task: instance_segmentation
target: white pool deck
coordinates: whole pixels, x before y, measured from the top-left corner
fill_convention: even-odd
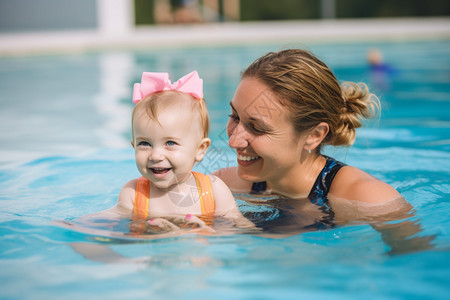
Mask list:
[[[267,22],[215,23],[188,25],[156,26],[139,27],[129,32],[120,34],[103,33],[99,31],[68,31],[7,34],[0,34],[0,56],[87,51],[133,49],[145,49],[192,46],[208,46],[241,44],[270,43],[316,43],[358,41],[392,41],[417,40],[450,39],[450,18],[441,18],[419,18],[373,19],[331,20]]]

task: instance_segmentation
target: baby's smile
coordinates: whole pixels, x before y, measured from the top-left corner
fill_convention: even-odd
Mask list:
[[[163,175],[169,172],[172,168],[149,168],[153,174],[158,175]]]

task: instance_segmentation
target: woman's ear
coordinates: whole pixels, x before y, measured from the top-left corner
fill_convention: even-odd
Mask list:
[[[327,135],[329,131],[329,126],[326,122],[321,122],[310,131],[305,141],[305,148],[303,149],[313,151],[314,149],[320,145],[323,140]]]
[[[201,161],[206,153],[211,143],[211,140],[208,138],[203,138],[200,143],[198,147],[196,157],[195,155],[195,160],[197,161]]]

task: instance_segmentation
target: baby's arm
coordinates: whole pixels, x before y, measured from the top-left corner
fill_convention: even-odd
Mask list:
[[[132,215],[134,199],[135,195],[136,179],[133,179],[124,185],[122,189],[119,194],[118,201],[116,205],[106,210],[84,216],[78,220],[86,221],[94,219],[131,219]]]
[[[117,205],[110,209],[114,210],[123,217],[130,218],[131,220],[132,215],[135,198],[136,187],[137,179],[133,179],[126,183],[122,189],[119,194]]]
[[[244,228],[245,227],[254,227],[254,224],[242,215],[238,208],[237,204],[234,198],[232,193],[226,184],[222,180],[217,177],[213,175],[208,175],[210,179],[213,193],[215,201],[215,216],[222,216],[229,219],[232,219],[238,227]]]

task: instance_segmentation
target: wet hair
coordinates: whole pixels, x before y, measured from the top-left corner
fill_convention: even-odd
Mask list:
[[[147,96],[137,103],[132,112],[132,127],[133,141],[134,139],[134,131],[133,127],[134,117],[137,111],[144,109],[151,120],[159,123],[158,118],[159,112],[169,107],[179,107],[180,100],[184,104],[191,105],[191,109],[198,112],[198,120],[202,120],[203,138],[208,137],[209,127],[209,116],[204,99],[200,100],[196,99],[191,95],[176,91],[165,91],[163,92],[155,93]]]
[[[356,138],[356,129],[362,126],[362,119],[374,117],[380,108],[380,103],[377,97],[369,92],[367,85],[363,83],[345,82],[341,85],[326,64],[309,52],[301,49],[289,49],[276,52],[271,52],[255,60],[242,74],[242,78],[253,78],[261,81],[276,95],[279,103],[287,109],[296,132],[300,134],[306,130],[310,129],[322,122],[328,123],[330,129],[319,148],[324,145],[343,146],[351,146]]]

